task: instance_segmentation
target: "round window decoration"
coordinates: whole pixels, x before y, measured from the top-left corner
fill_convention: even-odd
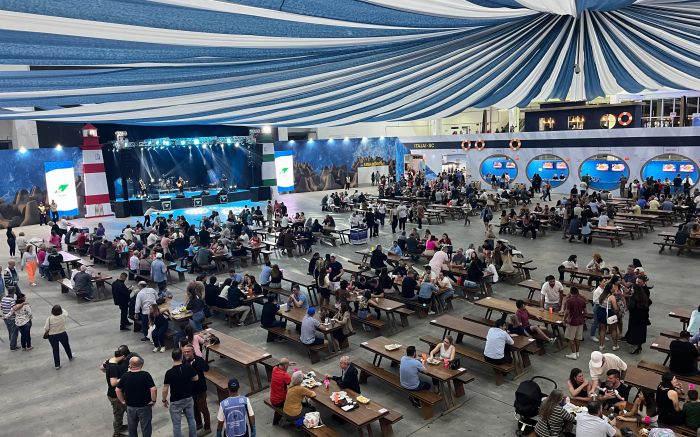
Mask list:
[[[600,125],[602,129],[613,129],[615,126],[617,122],[617,118],[615,115],[611,114],[606,114],[602,116],[600,121]]]
[[[535,175],[538,174],[541,178],[543,182],[548,181],[551,185],[553,189],[560,186],[569,178],[569,167],[563,158],[555,155],[545,154],[543,155],[539,155],[530,160],[526,168],[526,173],[528,180],[532,181]]]
[[[698,169],[698,165],[691,159],[682,155],[674,154],[663,154],[650,159],[643,166],[641,172],[642,179],[645,180],[651,177],[656,181],[660,181],[670,188],[664,192],[670,194],[675,194],[676,190],[674,180],[680,179],[681,183],[680,191],[687,179],[692,187],[697,184],[700,173]]]
[[[611,191],[619,188],[621,176],[625,176],[629,181],[630,172],[629,167],[623,159],[613,155],[603,154],[588,157],[579,167],[579,180],[588,179],[588,187],[597,190],[606,190]]]
[[[511,182],[517,178],[518,172],[518,168],[516,162],[511,158],[505,155],[492,155],[483,160],[480,166],[480,174],[483,180],[492,185],[494,175],[497,183],[501,181],[501,176],[505,174],[509,176]]]

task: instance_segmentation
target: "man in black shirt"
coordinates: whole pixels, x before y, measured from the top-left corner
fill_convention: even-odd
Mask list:
[[[387,255],[383,253],[381,245],[377,245],[375,249],[371,252],[370,261],[370,267],[376,270],[378,275],[379,270],[387,267],[385,263],[387,259]]]
[[[671,341],[669,351],[670,349],[670,363],[669,368],[674,374],[687,375],[694,375],[698,374],[697,361],[700,354],[696,346],[689,342],[690,337],[690,333],[684,330],[680,332],[679,339]]]
[[[415,274],[411,269],[404,278],[401,285],[401,296],[405,299],[409,299],[411,300],[416,298],[415,293],[416,288],[418,284],[415,278]]]
[[[115,280],[112,285],[112,291],[114,304],[118,306],[120,310],[120,330],[125,331],[129,330],[128,326],[132,324],[132,323],[128,321],[128,307],[131,293],[131,289],[124,284],[127,278],[127,273],[121,273],[119,279]]]
[[[106,375],[106,379],[108,387],[107,394],[108,399],[112,407],[113,417],[113,437],[117,437],[125,435],[121,432],[126,431],[125,427],[122,423],[126,407],[118,400],[116,393],[116,387],[122,376],[127,370],[123,365],[127,354],[120,348],[114,352],[114,356],[107,361],[104,365],[104,370]]]
[[[162,392],[162,401],[164,408],[168,406],[173,426],[173,435],[176,437],[181,437],[181,421],[183,412],[188,423],[189,437],[196,437],[197,432],[194,411],[193,390],[193,382],[197,382],[199,379],[197,372],[189,365],[183,363],[183,352],[179,349],[174,349],[171,354],[173,362],[173,367],[166,372]],[[168,393],[170,390],[170,405],[168,405]]]
[[[348,356],[342,356],[340,359],[339,365],[341,369],[341,376],[333,376],[333,380],[338,384],[339,388],[352,390],[359,394],[361,393],[358,377],[357,369],[353,366]]]
[[[277,320],[276,315],[280,308],[276,302],[277,298],[277,294],[273,293],[269,293],[267,296],[267,302],[263,305],[261,317],[261,326],[264,328],[277,327],[281,327],[286,328],[286,321]]]
[[[198,379],[192,383],[192,396],[194,407],[194,414],[197,430],[203,428],[201,435],[205,435],[211,433],[210,417],[210,413],[207,406],[207,387],[204,372],[209,371],[209,366],[206,360],[194,354],[194,348],[191,344],[187,344],[182,348],[185,364],[190,366],[196,371]]]
[[[157,388],[150,374],[142,369],[144,361],[139,356],[134,356],[129,361],[129,371],[123,374],[116,387],[116,394],[119,401],[127,407],[128,430],[130,436],[137,436],[137,427],[140,425],[142,437],[151,437],[152,431],[152,407],[155,403],[157,398]]]
[[[619,405],[623,410],[629,397],[630,387],[622,383],[620,371],[616,369],[609,369],[606,374],[607,379],[604,387],[599,388],[601,392],[600,400],[604,402],[604,409],[612,409],[615,405]]]
[[[328,277],[330,282],[335,285],[333,286],[333,290],[337,290],[337,286],[343,273],[343,268],[341,263],[336,260],[335,254],[331,254],[331,261],[328,267],[330,270]]]

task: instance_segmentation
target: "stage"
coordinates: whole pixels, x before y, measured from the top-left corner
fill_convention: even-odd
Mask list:
[[[251,202],[256,202],[270,200],[270,191],[269,187],[253,187],[249,190],[230,190],[226,193],[223,193],[211,191],[209,195],[202,195],[202,191],[193,191],[185,192],[185,197],[177,197],[175,193],[169,193],[158,198],[159,199],[133,198],[126,200],[122,200],[111,203],[112,210],[118,218],[134,216],[143,216],[150,209],[167,214],[171,211],[192,208],[198,208],[215,205],[222,205],[249,200]]]

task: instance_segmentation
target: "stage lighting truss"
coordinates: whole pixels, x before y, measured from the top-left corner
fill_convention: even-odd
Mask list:
[[[148,149],[183,148],[187,148],[191,149],[194,147],[213,150],[217,148],[222,149],[229,147],[244,147],[249,148],[256,142],[254,137],[248,136],[231,136],[221,137],[215,136],[213,137],[172,138],[169,137],[146,139],[137,142],[121,139],[108,143],[108,148],[113,148],[116,150],[120,150],[124,148],[144,148]]]

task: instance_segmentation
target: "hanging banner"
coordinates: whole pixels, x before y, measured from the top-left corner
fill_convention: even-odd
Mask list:
[[[275,151],[275,161],[276,177],[278,189],[278,192],[289,192],[294,191],[294,179],[293,156],[293,150],[286,150],[284,151]]]
[[[56,162],[44,162],[47,193],[49,204],[54,200],[58,208],[58,213],[60,217],[70,217],[79,215],[75,179],[74,169],[72,161],[60,161]]]

